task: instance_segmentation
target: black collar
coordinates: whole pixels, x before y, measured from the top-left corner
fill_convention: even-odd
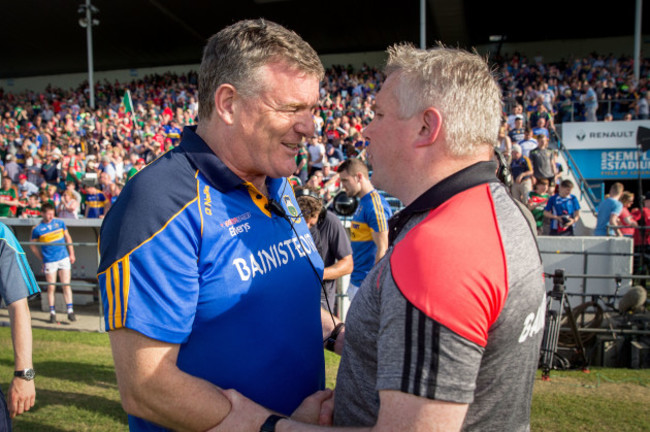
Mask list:
[[[201,173],[212,186],[221,192],[227,192],[241,185],[244,181],[231,171],[215,154],[208,146],[202,138],[196,134],[196,130],[197,126],[186,126],[183,131],[182,139],[179,146],[184,151],[191,162]]]
[[[399,234],[410,218],[415,214],[433,210],[455,195],[461,192],[484,183],[494,182],[498,182],[496,176],[497,164],[494,160],[476,163],[455,173],[436,184],[421,195],[414,201],[394,216],[389,221],[389,244],[392,245]]]

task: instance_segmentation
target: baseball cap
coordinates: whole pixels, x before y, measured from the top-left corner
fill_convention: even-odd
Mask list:
[[[520,145],[516,144],[515,143],[512,147],[511,152],[522,153],[522,149]]]
[[[516,116],[515,114],[515,119],[519,119],[523,120],[523,116],[519,114],[517,114]]]
[[[27,179],[27,175],[25,174],[20,174],[19,177],[19,179]]]

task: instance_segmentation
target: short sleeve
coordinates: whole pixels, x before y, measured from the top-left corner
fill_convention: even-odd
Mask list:
[[[388,224],[387,222],[391,215],[384,205],[378,192],[374,191],[370,193],[370,204],[364,208],[367,224],[375,232],[383,232],[388,230]]]
[[[191,332],[199,293],[198,258],[198,247],[194,234],[187,221],[181,217],[172,221],[162,230],[113,263],[98,276],[104,304],[106,325],[109,331],[125,327],[139,332],[151,338],[170,343],[183,343]]]
[[[4,299],[6,304],[10,304],[20,299],[36,295],[40,290],[28,263],[24,252],[13,235],[8,229],[2,228],[0,231],[0,296]]]

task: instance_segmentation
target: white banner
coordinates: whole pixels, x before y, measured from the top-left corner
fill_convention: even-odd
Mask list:
[[[638,120],[634,121],[591,122],[574,122],[562,124],[562,142],[564,146],[570,150],[579,149],[605,149],[636,148],[636,137],[639,126],[650,128],[650,120]]]

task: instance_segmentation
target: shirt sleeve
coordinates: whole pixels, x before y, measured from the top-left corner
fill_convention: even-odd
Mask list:
[[[113,330],[125,327],[139,332],[151,338],[170,343],[183,343],[191,332],[199,294],[198,255],[198,243],[193,228],[181,214],[153,236],[143,241],[132,250],[115,261],[104,271],[98,275],[105,311],[106,329]]]
[[[10,304],[23,298],[34,296],[40,292],[39,288],[27,260],[24,252],[13,234],[9,229],[2,227],[0,230],[0,296],[4,299],[6,304]]]
[[[366,219],[369,227],[375,232],[383,232],[388,230],[388,224],[387,222],[390,216],[387,210],[382,203],[381,197],[378,192],[374,191],[370,193],[370,205],[365,207],[364,210],[366,213]]]

